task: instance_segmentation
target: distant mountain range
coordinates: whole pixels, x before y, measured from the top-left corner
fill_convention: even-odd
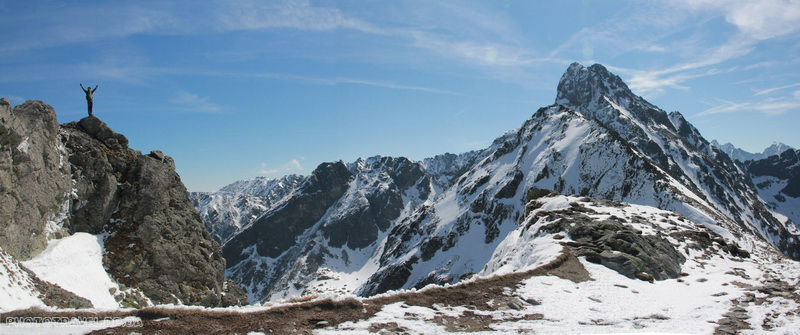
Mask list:
[[[730,143],[720,144],[716,140],[712,140],[711,144],[727,154],[731,159],[743,162],[751,160],[759,160],[767,158],[771,156],[778,155],[788,150],[795,149],[781,142],[774,142],[760,153],[751,153],[738,148]]]
[[[276,300],[299,295],[332,292],[372,295],[396,289],[457,282],[474,274],[487,275],[504,268],[507,261],[516,257],[518,266],[537,264],[536,247],[519,238],[542,204],[534,200],[550,192],[604,200],[608,206],[620,206],[620,202],[650,206],[676,213],[684,220],[699,224],[745,251],[776,249],[793,259],[800,257],[800,238],[792,205],[778,206],[775,195],[791,201],[796,198],[791,177],[779,172],[762,172],[794,168],[788,161],[743,164],[717,144],[709,143],[679,112],[667,113],[631,92],[624,82],[601,65],[586,67],[574,62],[559,81],[555,104],[539,109],[517,129],[501,135],[486,149],[460,154],[444,154],[417,162],[401,157],[373,157],[350,162],[323,163],[308,176],[289,176],[274,180],[256,179],[234,183],[217,192],[190,194],[207,227],[222,244],[228,268],[225,274],[244,287],[252,301]],[[576,247],[575,251],[628,276],[644,271],[660,279],[677,276],[670,264],[682,262],[633,259]],[[757,186],[749,169],[770,177],[772,188]],[[619,246],[637,242],[627,241],[608,249],[628,250]],[[641,251],[627,251],[632,258]],[[650,264],[637,269],[633,264]],[[776,194],[776,185],[784,185]]]

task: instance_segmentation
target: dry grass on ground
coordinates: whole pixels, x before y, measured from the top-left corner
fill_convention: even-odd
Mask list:
[[[8,317],[28,317],[37,316],[118,318],[133,316],[141,318],[143,327],[121,327],[99,330],[92,334],[127,334],[131,333],[190,334],[194,333],[213,334],[246,333],[252,331],[281,334],[288,333],[309,333],[314,329],[336,326],[345,322],[369,319],[382,309],[384,305],[401,302],[407,305],[433,308],[434,304],[445,306],[468,306],[475,310],[494,310],[511,302],[503,289],[516,287],[520,282],[533,276],[553,275],[576,282],[591,280],[588,273],[575,256],[565,248],[560,256],[548,264],[528,271],[484,278],[446,287],[432,286],[417,292],[406,292],[366,299],[356,299],[352,298],[340,300],[326,299],[307,301],[300,299],[295,303],[279,306],[262,311],[246,312],[155,307],[126,311],[98,312],[80,311],[65,311],[53,312],[36,309],[23,310],[0,314],[0,323]],[[486,329],[493,319],[467,310],[460,318],[437,317],[434,321],[453,331],[476,331]],[[376,329],[391,328],[391,324],[375,325]],[[541,314],[534,314],[524,317],[530,319],[541,318]],[[492,304],[486,303],[492,299]]]

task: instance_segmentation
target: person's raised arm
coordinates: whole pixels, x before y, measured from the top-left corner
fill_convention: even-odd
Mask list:
[[[96,85],[94,89],[92,89],[92,93],[94,93],[98,87],[100,85]]]
[[[79,84],[83,91],[86,92],[87,92],[87,89],[82,86],[82,83]]]

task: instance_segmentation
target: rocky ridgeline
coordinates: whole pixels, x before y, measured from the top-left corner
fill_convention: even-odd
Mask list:
[[[94,116],[59,126],[54,109],[40,101],[29,101],[12,109],[6,98],[0,101],[0,147],[0,231],[0,247],[15,258],[25,260],[34,257],[46,247],[48,240],[77,232],[106,233],[104,265],[115,280],[129,287],[137,287],[154,303],[179,303],[209,306],[222,306],[247,303],[243,293],[235,284],[227,282],[223,275],[225,266],[220,247],[210,236],[189,199],[171,158],[158,151],[145,155],[129,148],[127,139]]]

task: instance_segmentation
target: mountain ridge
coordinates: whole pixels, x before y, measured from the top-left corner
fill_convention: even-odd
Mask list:
[[[416,162],[400,157],[377,156],[346,164],[349,174],[340,178],[341,194],[337,201],[327,201],[327,212],[313,219],[291,237],[296,246],[281,247],[280,252],[268,252],[252,233],[240,233],[236,236],[250,236],[247,243],[222,245],[230,265],[227,274],[242,284],[253,299],[265,301],[318,292],[355,293],[368,296],[391,290],[457,282],[469,274],[482,272],[483,267],[498,268],[492,255],[502,244],[509,248],[507,240],[530,211],[526,199],[538,189],[649,206],[672,211],[749,250],[764,250],[766,241],[794,258],[800,253],[796,226],[778,214],[762,198],[743,165],[735,162],[708,142],[679,112],[667,113],[631,92],[624,82],[598,63],[588,68],[574,62],[560,79],[554,105],[541,108],[519,127],[498,137],[488,148],[461,154],[444,154]],[[387,172],[387,165],[366,162],[407,161],[407,166],[415,166],[415,183],[397,183]],[[377,223],[370,214],[382,208],[401,208]],[[283,207],[278,206],[263,213],[260,220],[276,220]],[[361,241],[355,244],[341,243],[341,235]],[[332,238],[331,228],[340,232],[340,237]],[[372,197],[378,193],[387,195],[379,201]],[[306,178],[322,178],[316,171]],[[296,202],[288,196],[283,206]],[[293,189],[296,197],[306,192]]]

